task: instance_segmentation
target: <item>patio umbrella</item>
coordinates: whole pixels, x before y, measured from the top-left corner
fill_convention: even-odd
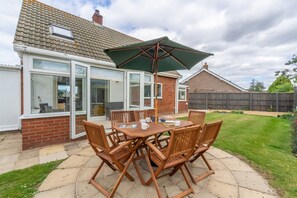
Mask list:
[[[167,37],[163,37],[151,40],[128,45],[118,47],[104,50],[104,51],[113,61],[116,65],[117,68],[140,70],[150,72],[155,74],[155,118],[157,118],[158,113],[157,92],[158,72],[172,71],[177,70],[191,69],[195,65],[202,60],[213,54],[200,51],[194,49],[175,42],[171,40]]]

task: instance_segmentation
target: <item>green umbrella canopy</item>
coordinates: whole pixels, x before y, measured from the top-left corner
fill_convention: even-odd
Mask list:
[[[162,37],[160,38],[151,40],[123,46],[104,50],[104,51],[113,61],[116,65],[117,68],[121,68],[146,71],[153,73],[160,72],[177,70],[190,69],[199,62],[204,59],[213,54],[200,51],[194,49],[172,41],[167,37]]]

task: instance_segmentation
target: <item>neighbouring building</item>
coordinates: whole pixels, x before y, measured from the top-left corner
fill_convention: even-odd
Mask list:
[[[20,118],[22,133],[22,143],[24,149],[65,142],[81,137],[86,135],[82,124],[83,119],[94,121],[106,120],[110,109],[124,109],[128,110],[139,109],[154,109],[153,94],[154,83],[153,74],[140,71],[117,69],[112,61],[102,50],[106,49],[139,42],[140,40],[111,29],[103,25],[103,17],[96,9],[91,22],[34,0],[23,0],[22,7],[14,39],[13,45],[21,60],[22,66],[22,92],[21,100],[22,114]],[[179,86],[180,75],[177,71],[159,73],[158,88],[159,114],[177,113],[181,111],[187,111],[187,86]]]
[[[224,78],[213,72],[208,69],[208,66],[206,62],[203,67],[201,69],[182,81],[181,84],[187,85],[189,88],[189,93],[211,93],[215,92],[222,93],[234,93],[247,92],[246,90],[239,86]]]

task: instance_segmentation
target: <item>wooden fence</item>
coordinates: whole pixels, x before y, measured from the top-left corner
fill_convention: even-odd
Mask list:
[[[295,90],[295,94],[293,93],[189,93],[189,109],[202,109],[235,110],[244,110],[265,111],[288,112],[291,112],[296,105],[296,99],[294,103],[294,100],[297,92]]]

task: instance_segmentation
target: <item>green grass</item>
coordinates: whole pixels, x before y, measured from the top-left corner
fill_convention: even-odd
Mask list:
[[[221,131],[214,145],[215,146],[231,153],[240,155],[252,166],[262,173],[268,180],[271,185],[284,197],[297,197],[297,158],[292,155],[291,142],[290,123],[288,120],[272,117],[252,115],[225,113],[208,113],[205,120],[208,122],[219,120],[224,120]]]
[[[36,165],[29,168],[13,171],[6,173],[0,175],[0,198],[26,198],[33,197],[37,190],[40,185],[50,172],[56,168],[61,162],[61,159],[60,161],[56,161],[45,164],[40,165]]]

